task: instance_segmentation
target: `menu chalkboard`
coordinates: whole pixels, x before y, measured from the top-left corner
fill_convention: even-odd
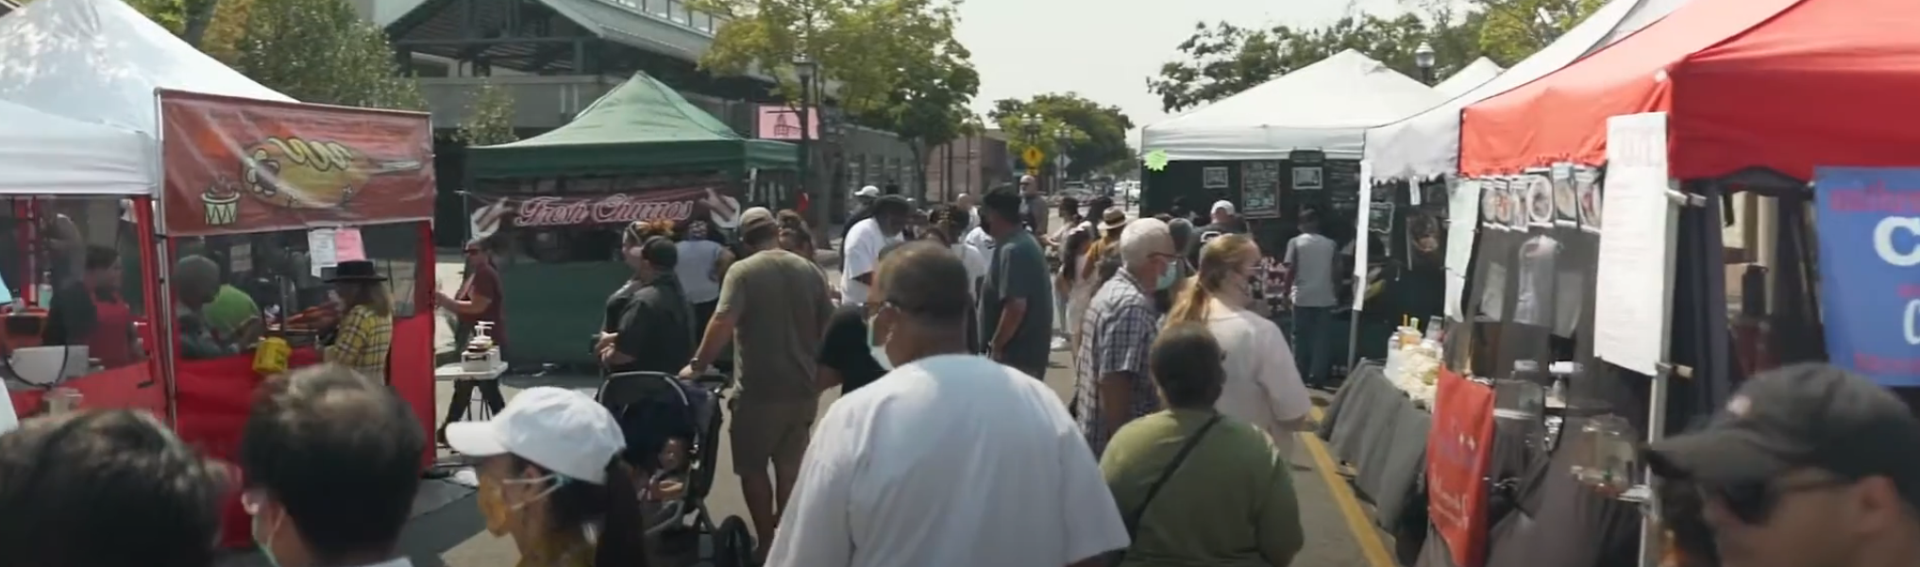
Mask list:
[[[1281,161],[1248,161],[1241,164],[1241,185],[1242,189],[1241,214],[1245,219],[1271,219],[1280,217],[1279,197],[1281,188]]]

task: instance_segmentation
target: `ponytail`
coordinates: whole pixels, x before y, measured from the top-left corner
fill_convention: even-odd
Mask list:
[[[1168,325],[1184,322],[1206,322],[1208,308],[1214,295],[1214,290],[1226,283],[1228,277],[1237,276],[1233,272],[1240,257],[1250,251],[1255,250],[1253,239],[1241,234],[1220,235],[1208,241],[1202,246],[1197,273],[1179,294],[1168,314]]]
[[[601,533],[595,550],[594,567],[647,567],[649,562],[645,541],[645,527],[641,509],[640,494],[636,487],[636,473],[624,459],[616,457],[608,466],[606,472],[606,505]]]

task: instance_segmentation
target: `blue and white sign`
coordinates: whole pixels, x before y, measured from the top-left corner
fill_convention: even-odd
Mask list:
[[[1889,386],[1920,386],[1920,168],[1877,168],[1819,167],[1814,174],[1818,208],[1816,224],[1821,282],[1821,302],[1829,354],[1833,363]]]

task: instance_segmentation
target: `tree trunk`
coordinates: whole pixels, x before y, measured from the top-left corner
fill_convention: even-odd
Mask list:
[[[181,39],[194,48],[199,49],[219,5],[219,0],[188,0],[183,3],[184,19],[181,35]]]

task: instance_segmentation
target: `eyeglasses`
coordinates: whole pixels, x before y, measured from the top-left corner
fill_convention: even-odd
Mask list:
[[[1764,525],[1777,505],[1784,497],[1792,494],[1833,489],[1849,486],[1856,481],[1849,479],[1828,478],[1794,483],[1777,483],[1767,480],[1709,485],[1701,485],[1700,491],[1705,502],[1717,502],[1744,524],[1753,526]]]

